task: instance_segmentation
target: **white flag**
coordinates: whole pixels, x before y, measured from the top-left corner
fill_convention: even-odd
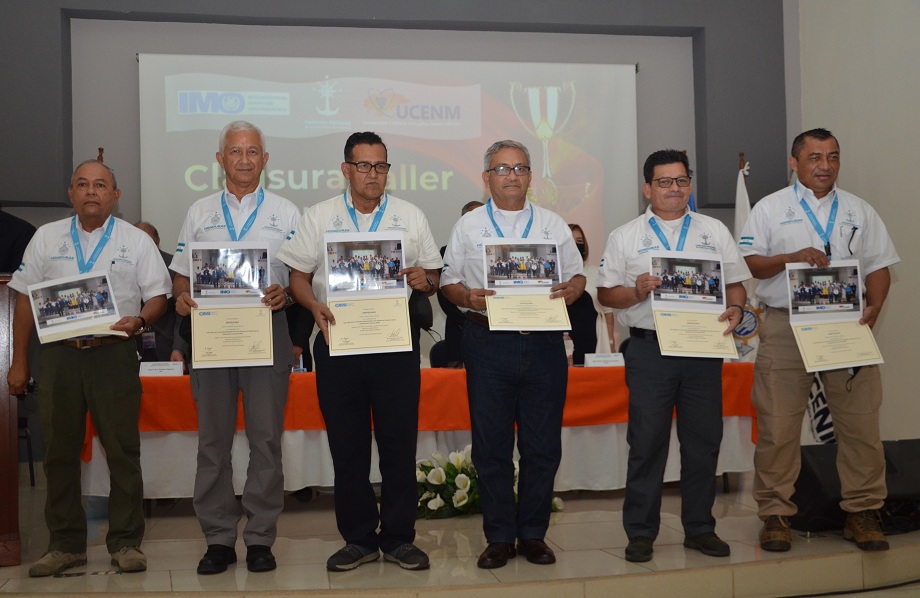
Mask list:
[[[760,325],[760,312],[755,294],[758,281],[752,278],[744,282],[747,298],[747,303],[741,324],[733,331],[739,353],[739,361],[746,362],[754,362],[756,355],[756,349],[759,341],[757,337]],[[746,162],[744,166],[739,170],[736,191],[734,233],[736,240],[740,240],[741,233],[751,212],[751,207],[744,176],[749,173],[750,163]]]

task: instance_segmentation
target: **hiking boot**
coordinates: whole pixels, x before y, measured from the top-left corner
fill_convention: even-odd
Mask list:
[[[858,548],[865,551],[883,551],[889,549],[889,544],[881,529],[881,518],[877,510],[866,510],[855,513],[848,513],[843,533],[845,539],[856,543]]]
[[[130,546],[124,547],[115,552],[111,553],[111,563],[117,567],[122,572],[138,572],[147,570],[147,559],[143,552],[137,547]]]
[[[791,533],[789,523],[785,517],[776,515],[770,515],[764,521],[764,525],[760,532],[759,538],[761,549],[772,552],[783,552],[791,550]]]
[[[69,568],[86,565],[87,561],[86,553],[70,553],[54,550],[47,552],[47,553],[30,567],[29,572],[29,577],[44,577],[58,574]]]

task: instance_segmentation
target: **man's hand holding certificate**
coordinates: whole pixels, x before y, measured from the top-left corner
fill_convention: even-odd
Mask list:
[[[861,282],[858,260],[839,260],[830,262],[828,268],[815,268],[806,263],[786,264],[788,286],[790,323],[800,352],[808,372],[854,367],[882,363],[883,360],[869,325],[860,324],[864,307],[864,292]]]
[[[565,300],[552,294],[560,287],[561,266],[557,260],[558,253],[555,243],[541,243],[526,239],[513,239],[501,238],[483,245],[486,288],[496,293],[485,296],[490,330],[527,331],[570,330],[571,326]]]
[[[651,255],[651,275],[662,281],[651,293],[653,314],[661,355],[720,358],[738,358],[733,337],[727,333],[730,325],[728,319],[722,317],[727,308],[722,263],[718,256],[714,260],[712,254],[699,254],[688,252],[658,252]]]

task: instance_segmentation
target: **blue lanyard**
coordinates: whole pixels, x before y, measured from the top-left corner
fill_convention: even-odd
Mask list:
[[[376,232],[382,219],[388,203],[388,196],[385,191],[383,197],[383,201],[379,206],[378,211],[371,224],[368,232]],[[361,232],[358,222],[356,209],[347,203],[347,190],[343,195],[343,199],[346,208],[353,222],[357,232]]]
[[[109,222],[103,235],[92,254],[88,262],[84,262],[84,257],[81,244],[77,230],[77,219],[75,215],[72,219],[70,230],[72,239],[74,245],[78,267],[81,274],[86,273],[91,271],[103,249],[111,237],[114,228],[115,218],[109,215]]]
[[[822,228],[815,215],[804,198],[804,193],[800,200],[800,204],[811,222],[815,230],[824,243],[824,252],[829,258],[831,255],[831,250],[830,239],[835,223],[838,206],[838,198],[836,190],[834,197],[826,228]],[[795,182],[794,190],[798,198],[798,186]]]
[[[241,240],[251,227],[255,221],[258,213],[259,208],[262,204],[264,200],[264,191],[260,186],[256,207],[245,223],[238,237],[232,218],[230,214],[228,205],[225,199],[225,192],[222,192],[221,201],[224,218],[227,225],[228,232],[232,241],[237,241]]]
[[[492,204],[492,198],[490,197],[486,205],[488,215],[495,230],[498,236],[503,238],[505,236],[500,228],[494,218]],[[530,207],[530,214],[528,222],[520,238],[527,238],[533,223],[534,217],[534,212],[532,204]]]
[[[691,216],[687,213],[683,220],[683,224],[681,230],[676,251],[683,251],[684,246],[691,222]],[[649,220],[649,224],[658,237],[665,249],[669,251],[671,250],[669,242],[653,216]]]

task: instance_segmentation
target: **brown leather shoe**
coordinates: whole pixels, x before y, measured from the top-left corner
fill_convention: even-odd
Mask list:
[[[760,545],[763,550],[774,552],[783,552],[791,550],[791,533],[789,523],[785,517],[776,515],[766,517],[764,524],[759,536]]]
[[[514,545],[510,543],[493,543],[488,546],[479,557],[477,564],[479,568],[488,569],[499,568],[505,566],[510,559],[515,557],[516,553]]]
[[[881,529],[881,519],[877,510],[867,510],[855,513],[848,513],[843,534],[845,539],[856,543],[857,547],[865,551],[883,551],[889,549],[889,544]]]
[[[526,558],[531,563],[543,565],[556,563],[556,558],[554,553],[542,539],[531,539],[529,540],[519,540],[517,547],[517,552]]]

